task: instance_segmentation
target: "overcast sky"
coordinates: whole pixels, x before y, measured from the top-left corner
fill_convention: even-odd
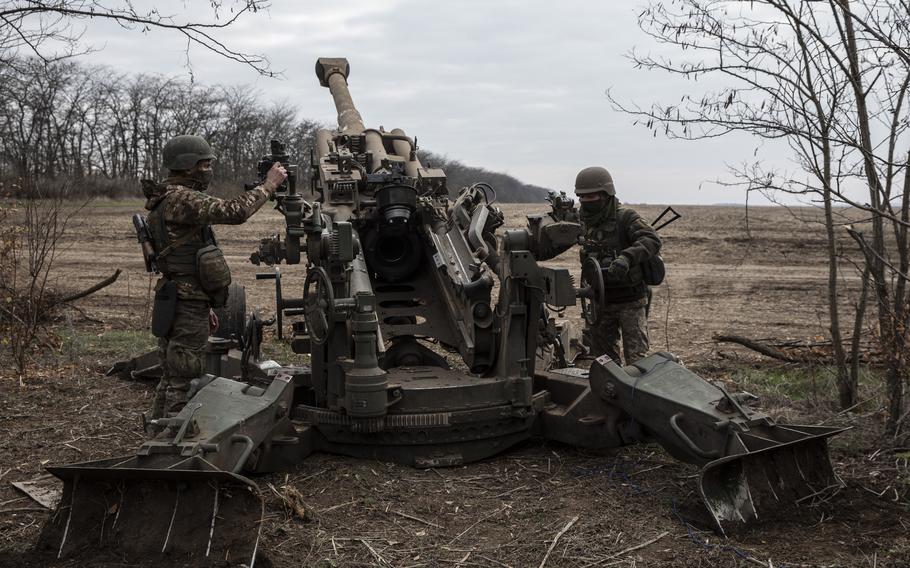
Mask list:
[[[334,124],[336,117],[329,92],[319,86],[313,68],[318,56],[347,57],[351,64],[350,88],[367,126],[399,127],[417,138],[422,147],[475,166],[506,172],[528,183],[570,191],[579,168],[600,164],[612,171],[621,200],[636,203],[741,203],[746,199],[742,190],[719,187],[711,181],[729,178],[726,165],[751,159],[757,143],[745,138],[695,142],[665,140],[631,124],[633,118],[613,110],[604,92],[610,88],[618,99],[645,105],[656,98],[678,99],[684,91],[703,88],[664,75],[636,70],[625,56],[631,49],[654,50],[654,44],[637,28],[636,17],[642,2],[630,0],[493,1],[453,0],[442,2],[407,0],[344,1],[273,0],[270,11],[248,15],[216,36],[235,49],[266,54],[283,78],[260,78],[253,70],[195,47],[190,52],[193,75],[199,82],[247,84],[269,98],[293,101],[303,116]],[[104,22],[91,22],[84,37],[100,51],[81,57],[84,62],[109,65],[119,71],[185,74],[185,41],[175,34],[155,31],[143,35]],[[204,1],[171,3],[173,14],[185,13],[186,6]],[[168,2],[155,2],[167,13]]]

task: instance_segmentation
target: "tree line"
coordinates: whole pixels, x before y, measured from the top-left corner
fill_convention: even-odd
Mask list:
[[[182,78],[153,75],[115,73],[107,67],[88,67],[69,62],[59,62],[49,65],[34,59],[17,66],[0,69],[0,81],[5,87],[0,93],[0,180],[64,180],[81,192],[92,192],[93,181],[155,179],[162,175],[162,149],[168,139],[179,134],[194,133],[205,137],[218,151],[218,175],[220,180],[233,181],[250,178],[270,138],[281,138],[294,156],[308,156],[317,123],[298,116],[296,108],[284,102],[263,103],[259,94],[245,87],[201,84]],[[124,191],[136,191],[137,184],[133,183]]]
[[[262,95],[246,86],[201,84],[186,77],[117,73],[106,67],[89,67],[70,61],[47,63],[35,58],[21,61],[18,65],[0,68],[0,155],[0,180],[7,195],[27,195],[30,184],[41,183],[45,192],[51,188],[77,195],[138,195],[137,179],[159,179],[163,174],[162,149],[169,137],[192,132],[206,138],[217,152],[216,182],[227,186],[253,180],[256,165],[273,137],[284,141],[288,151],[301,165],[309,164],[315,132],[321,125],[302,116],[291,102],[264,102]],[[475,168],[432,154],[424,154],[424,159],[447,170],[451,192],[479,180],[494,184],[502,201],[541,201],[547,189],[521,183],[511,176]],[[302,181],[307,184],[308,167],[301,167]]]
[[[481,181],[488,183],[494,188],[498,201],[510,203],[542,203],[550,189],[545,187],[524,183],[512,176],[504,173],[491,171],[484,168],[474,167],[465,164],[458,160],[454,159],[428,151],[420,150],[418,156],[424,166],[429,166],[444,169],[447,179],[447,185],[450,195],[454,195],[459,189]]]

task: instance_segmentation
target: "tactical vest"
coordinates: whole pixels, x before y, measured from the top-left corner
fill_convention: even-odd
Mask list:
[[[172,239],[169,235],[163,213],[162,205],[168,197],[164,197],[150,212],[148,216],[148,222],[157,254],[156,260],[159,271],[168,277],[195,277],[197,273],[197,255],[200,249],[210,245],[217,245],[212,228],[207,225],[191,229],[194,234],[190,235],[180,243],[173,246],[176,240],[180,240],[180,236]],[[162,251],[168,251],[165,255],[161,256]]]
[[[631,245],[627,238],[628,229],[631,224],[634,214],[633,210],[620,208],[616,216],[593,226],[584,225],[583,257],[589,255],[597,259],[601,264],[605,268],[627,248]],[[622,303],[634,301],[644,297],[647,293],[647,287],[644,283],[643,271],[640,264],[632,264],[625,277],[617,279],[610,277],[604,271],[604,283],[606,290],[606,303]]]

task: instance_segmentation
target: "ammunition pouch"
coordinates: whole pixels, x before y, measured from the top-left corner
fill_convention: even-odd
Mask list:
[[[216,245],[212,244],[200,247],[196,253],[196,274],[201,288],[210,296],[213,306],[220,307],[226,299],[227,295],[226,291],[232,281],[229,267],[220,248]]]
[[[163,279],[156,288],[152,314],[152,332],[155,337],[166,337],[169,333],[173,325],[176,313],[178,298],[177,283],[171,280]]]

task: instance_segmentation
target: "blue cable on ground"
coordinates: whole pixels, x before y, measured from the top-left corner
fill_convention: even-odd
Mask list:
[[[697,545],[706,550],[718,549],[722,551],[731,552],[740,558],[759,560],[747,552],[730,545],[710,544],[696,533],[693,526],[682,516],[678,509],[677,501],[673,498],[672,505],[672,511],[674,516],[686,529],[688,538],[692,543]],[[774,565],[780,568],[786,568],[787,564],[779,563]]]
[[[588,468],[576,468],[575,471],[578,477],[588,477],[598,475],[608,474],[607,479],[612,482],[618,480],[626,484],[633,494],[642,494],[648,492],[639,486],[639,485],[632,481],[630,477],[624,470],[630,464],[627,462],[620,462],[618,463],[610,463],[599,466]]]

